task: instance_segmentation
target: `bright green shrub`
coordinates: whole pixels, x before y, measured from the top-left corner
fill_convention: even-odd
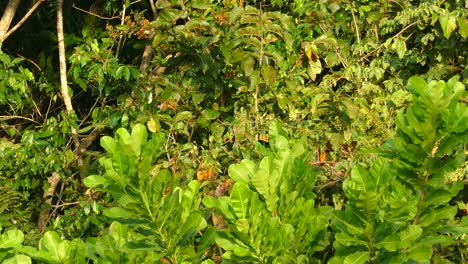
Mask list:
[[[384,158],[377,159],[369,170],[358,166],[353,169],[352,174],[343,184],[343,189],[348,200],[344,211],[334,212],[332,225],[336,233],[334,245],[337,254],[329,263],[431,263],[431,259],[435,254],[457,244],[468,231],[467,222],[456,218],[457,208],[449,203],[464,186],[461,178],[451,179],[446,177],[447,173],[451,172],[464,163],[464,145],[468,140],[468,106],[457,101],[464,90],[464,85],[458,82],[456,76],[447,82],[439,81],[426,82],[418,77],[411,77],[408,82],[408,87],[413,96],[413,104],[404,113],[400,113],[397,118],[397,136],[381,147]],[[464,257],[448,255],[445,259],[457,262]]]
[[[289,142],[279,123],[275,122],[270,126],[270,141],[271,151],[264,148],[262,152],[266,155],[259,164],[249,160],[244,160],[239,164],[230,165],[229,174],[235,182],[229,197],[223,196],[216,199],[210,196],[205,197],[203,201],[206,206],[217,209],[224,217],[228,229],[218,231],[215,239],[216,243],[226,251],[222,258],[239,263],[307,263],[313,260],[317,261],[313,254],[326,248],[329,235],[327,229],[332,210],[329,206],[315,208],[315,195],[312,191],[316,178],[311,165],[307,163],[308,154],[303,140]]]
[[[110,193],[118,205],[103,212],[105,215],[122,224],[115,223],[112,225],[120,230],[125,234],[119,234],[120,238],[115,240],[117,247],[114,246],[114,242],[107,242],[98,238],[88,241],[95,249],[93,259],[105,258],[112,263],[116,263],[112,257],[116,255],[110,251],[97,249],[104,248],[121,252],[153,252],[147,256],[161,258],[168,257],[172,262],[193,261],[199,259],[203,251],[195,252],[194,239],[198,232],[206,227],[206,222],[198,208],[201,200],[197,195],[200,187],[197,181],[190,181],[185,189],[177,186],[168,170],[159,170],[153,166],[156,157],[160,155],[163,142],[165,137],[162,133],[154,134],[149,141],[146,128],[142,125],[135,125],[130,135],[123,127],[117,131],[115,138],[106,136],[101,139],[101,144],[106,150],[108,155],[100,159],[100,163],[106,170],[104,176],[96,175],[87,177],[84,181],[87,186]]]

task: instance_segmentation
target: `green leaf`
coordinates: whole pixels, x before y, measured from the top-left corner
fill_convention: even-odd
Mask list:
[[[335,227],[337,224],[342,225],[346,228],[346,230],[349,234],[357,236],[360,235],[362,235],[364,232],[363,228],[360,227],[349,223],[345,217],[344,212],[340,211],[335,211],[333,215],[332,214],[332,218],[334,221]]]
[[[457,25],[456,24],[456,18],[453,16],[451,16],[446,14],[444,15],[439,16],[439,22],[441,26],[443,33],[444,37],[448,40],[451,34],[455,29]]]
[[[406,43],[403,39],[399,38],[395,38],[394,40],[393,38],[392,49],[395,50],[399,58],[402,59],[406,53],[407,49]]]
[[[444,206],[439,208],[430,210],[430,211],[425,214],[420,218],[419,223],[420,226],[425,227],[430,225],[439,223],[440,220],[447,219],[453,219],[457,212],[457,208],[454,206]]]
[[[410,225],[404,230],[400,233],[401,247],[403,248],[407,248],[413,245],[422,235],[423,231],[420,225]]]
[[[363,245],[366,246],[368,245],[368,241],[360,239],[358,236],[351,236],[345,233],[341,232],[335,235],[336,242],[340,243],[341,244],[346,247]]]
[[[39,242],[39,250],[47,252],[47,257],[54,261],[61,261],[66,260],[69,256],[70,252],[70,248],[69,241],[62,241],[56,232],[52,231],[47,231]]]
[[[28,264],[32,263],[31,258],[28,256],[20,254],[16,254],[16,255],[10,258],[6,259],[2,261],[2,264]]]
[[[366,251],[366,252],[359,251],[352,254],[346,256],[344,260],[344,264],[362,264],[367,263],[367,262],[369,259],[369,255],[370,253]]]
[[[275,82],[276,78],[276,72],[275,68],[269,65],[263,65],[261,71],[261,72],[263,79],[267,85],[271,85]]]
[[[189,111],[183,111],[178,113],[174,116],[173,121],[175,123],[176,123],[183,120],[187,120],[191,118],[192,117],[192,113]]]
[[[417,244],[408,249],[408,258],[418,262],[419,263],[430,263],[431,258],[433,254],[433,250],[431,245]]]
[[[235,183],[232,189],[230,199],[232,207],[237,217],[237,218],[241,219],[248,218],[249,216],[248,211],[249,213],[249,203],[252,191],[245,184],[241,183]]]
[[[141,152],[141,148],[147,141],[148,135],[147,130],[145,125],[141,124],[138,124],[133,127],[131,135],[132,140],[130,141],[123,141],[127,144],[131,144],[132,148],[134,152],[137,157],[140,157]]]
[[[127,226],[115,221],[110,225],[109,230],[109,234],[114,240],[117,247],[121,247],[127,242],[128,236],[128,228]]]
[[[234,181],[248,185],[250,182],[252,177],[255,173],[256,169],[256,163],[250,160],[245,159],[240,162],[240,164],[234,164],[229,166],[228,171],[229,175]]]
[[[378,248],[383,248],[387,250],[392,252],[397,251],[400,247],[400,242],[401,242],[399,234],[392,233],[388,235],[384,238],[384,239],[377,243],[375,243],[375,247]]]
[[[101,185],[105,185],[112,184],[112,181],[105,177],[98,175],[91,175],[93,176],[89,176],[84,179],[83,182],[85,185],[86,186],[90,188],[94,188]]]
[[[457,24],[458,22],[460,36],[464,39],[466,39],[468,36],[468,19],[465,17],[459,17],[457,20]]]
[[[24,240],[24,235],[22,231],[18,230],[9,230],[4,233],[0,235],[0,248],[15,248],[21,246]]]

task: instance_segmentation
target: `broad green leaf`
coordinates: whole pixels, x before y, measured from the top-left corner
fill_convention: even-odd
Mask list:
[[[207,225],[206,220],[202,217],[200,213],[196,212],[192,212],[189,216],[181,226],[179,224],[179,230],[176,232],[181,235],[177,243],[181,245],[179,246],[184,246],[191,243],[197,233],[207,227]]]
[[[407,50],[406,43],[403,39],[399,38],[395,38],[393,41],[392,45],[392,49],[395,50],[399,58],[402,59],[406,53]]]
[[[424,227],[437,223],[441,220],[446,219],[453,219],[457,212],[457,208],[454,206],[448,206],[448,205],[436,209],[432,209],[425,213],[420,219],[418,224],[423,227]]]
[[[177,113],[173,118],[173,122],[176,123],[180,121],[187,120],[191,118],[192,117],[192,113],[189,111],[184,111]]]
[[[430,192],[429,192],[425,200],[426,206],[438,206],[443,204],[447,204],[452,198],[453,197],[452,193],[446,190],[434,190]]]
[[[105,136],[100,139],[100,143],[101,145],[108,153],[113,154],[117,152],[117,147],[116,142],[114,138],[107,136]]]
[[[104,210],[103,214],[108,217],[116,219],[127,219],[136,217],[136,215],[132,212],[123,208],[119,207],[114,207]]]
[[[408,88],[412,93],[414,95],[418,96],[423,95],[428,86],[426,82],[420,77],[414,76],[409,78],[407,86],[408,86]]]
[[[10,258],[6,259],[2,261],[2,264],[28,264],[32,263],[31,258],[28,256],[20,254],[16,254],[16,255]]]
[[[229,175],[234,181],[248,185],[249,183],[250,185],[251,177],[256,173],[257,167],[254,161],[249,160],[245,159],[240,162],[240,164],[233,164],[229,166],[228,171]]]
[[[269,65],[263,65],[261,70],[262,76],[264,80],[267,85],[272,85],[275,81],[277,77],[275,68]]]
[[[67,246],[64,242],[63,246],[61,240],[57,233],[53,231],[47,231],[42,238],[39,243],[39,250],[47,252],[48,258],[52,260],[57,261],[65,260],[69,252],[69,245]],[[65,242],[69,242],[67,241],[62,241]]]
[[[360,191],[358,199],[356,201],[356,208],[362,212],[366,216],[367,220],[367,221],[371,221],[373,217],[374,212],[377,208],[379,200],[379,195],[375,192],[371,191],[366,193]]]
[[[234,211],[238,219],[248,218],[250,215],[248,214],[249,210],[250,204],[249,202],[252,195],[251,193],[252,191],[245,184],[241,183],[235,183],[232,189],[230,199],[231,204]]]
[[[459,29],[460,36],[464,39],[466,39],[468,36],[468,19],[465,17],[459,17],[457,20],[458,25]]]
[[[138,124],[133,127],[131,135],[132,140],[128,142],[123,141],[127,144],[130,143],[134,152],[137,157],[139,157],[141,153],[141,148],[147,141],[148,134],[147,131],[146,126],[142,124]]]
[[[365,240],[360,239],[360,237],[356,236],[352,236],[342,232],[335,234],[336,243],[337,242],[347,247],[354,246],[362,245],[367,246],[369,242]]]
[[[307,72],[309,76],[312,81],[316,81],[315,80],[318,74],[320,74],[322,71],[322,65],[320,61],[321,60],[314,60],[316,61],[310,60],[309,63],[309,67],[307,68]]]
[[[114,240],[117,247],[121,247],[127,242],[128,236],[128,228],[127,226],[115,221],[110,225],[109,230],[109,234]]]
[[[344,260],[344,264],[363,264],[368,262],[370,253],[366,252],[359,251],[352,254],[346,256]]]
[[[453,16],[446,14],[444,15],[439,16],[439,22],[441,26],[443,33],[444,37],[448,40],[451,34],[455,29],[457,25],[456,24],[456,18]]]
[[[183,199],[181,204],[183,208],[187,209],[188,210],[192,209],[193,205],[194,202],[199,191],[200,185],[200,184],[197,180],[193,180],[189,182],[186,189],[183,193]]]
[[[392,233],[390,234],[388,234],[384,239],[377,243],[375,243],[375,247],[378,248],[383,248],[387,250],[392,252],[397,251],[400,247],[400,241],[401,243],[400,237],[398,234]]]
[[[433,254],[433,250],[431,245],[422,245],[416,244],[408,249],[408,258],[418,262],[419,263],[431,263],[431,258]]]
[[[276,192],[277,187],[276,182],[277,184],[278,179],[276,178],[280,176],[278,172],[273,172],[270,168],[271,160],[269,157],[265,157],[261,162],[260,167],[254,174],[251,179],[251,183],[255,189],[266,201],[267,207],[271,212],[275,212],[277,207],[277,202],[279,198]]]
[[[253,68],[255,64],[254,58],[250,56],[246,56],[242,62],[242,67],[246,76],[252,76],[253,72]]]
[[[9,230],[4,233],[0,235],[0,248],[13,248],[21,246],[24,240],[24,235],[22,231],[18,230]]]
[[[243,249],[249,251],[253,250],[251,249],[240,240],[234,237],[233,235],[223,231],[217,234],[216,239],[215,239],[217,244],[224,249],[228,251],[232,251],[237,248],[245,248]]]
[[[334,211],[336,212],[332,215],[332,219],[336,222],[335,225],[336,226],[337,224],[341,225],[346,228],[346,230],[349,234],[357,236],[362,235],[364,232],[363,228],[354,225],[348,222],[346,218],[345,220],[344,212],[338,211]]]
[[[93,176],[89,176],[84,179],[83,182],[85,185],[86,186],[90,188],[94,188],[101,185],[105,185],[112,184],[112,180],[111,182],[108,178],[98,175],[91,175]]]
[[[411,246],[421,237],[423,232],[422,228],[418,225],[411,225],[401,232],[400,233],[401,247],[403,248],[407,248]]]
[[[202,201],[205,206],[209,208],[215,208],[219,210],[223,216],[227,219],[231,221],[235,221],[237,218],[233,209],[230,204],[230,199],[227,197],[223,196],[216,199],[214,197],[210,196],[205,196]]]
[[[150,118],[150,119],[147,123],[148,130],[153,133],[159,132],[161,128],[160,125],[159,120],[156,118]]]

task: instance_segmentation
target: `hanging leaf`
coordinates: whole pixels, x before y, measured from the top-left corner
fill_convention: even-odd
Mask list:
[[[443,34],[446,39],[449,39],[451,34],[455,29],[457,25],[456,24],[456,18],[452,16],[446,14],[444,15],[439,16],[439,22],[442,28]]]

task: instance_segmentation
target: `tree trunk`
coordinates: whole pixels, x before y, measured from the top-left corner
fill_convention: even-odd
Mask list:
[[[57,35],[58,43],[59,59],[60,73],[61,93],[65,105],[66,111],[68,115],[75,113],[73,108],[71,99],[68,91],[67,78],[66,58],[65,49],[64,39],[63,20],[63,0],[57,0]],[[76,150],[80,144],[77,130],[72,126],[71,127],[72,136]]]
[[[10,0],[7,5],[0,21],[0,49],[2,44],[6,38],[6,34],[11,24],[12,20],[21,1],[22,0]]]

